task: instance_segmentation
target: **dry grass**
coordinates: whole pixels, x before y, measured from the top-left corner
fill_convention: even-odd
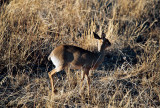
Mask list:
[[[0,60],[0,107],[71,107],[87,107],[91,108],[116,107],[122,107],[126,108],[131,107],[160,107],[160,36],[160,0],[104,0],[100,1],[92,0],[16,0],[8,0],[6,3],[2,0],[0,3]],[[57,95],[51,97],[51,90],[48,76],[48,72],[53,68],[52,63],[47,61],[47,57],[53,48],[61,44],[65,44],[76,45],[95,52],[101,44],[92,38],[92,31],[96,31],[100,36],[103,32],[112,43],[112,47],[107,50],[105,59],[102,65],[96,70],[91,72],[91,81],[92,79],[90,95],[87,95],[86,84],[83,84],[84,90],[80,92],[80,84],[81,70],[69,70],[65,72],[57,73],[57,76],[55,77],[56,85],[59,91]]]

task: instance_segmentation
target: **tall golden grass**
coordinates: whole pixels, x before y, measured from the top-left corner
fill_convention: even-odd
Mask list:
[[[10,0],[5,3],[5,1],[1,1],[0,12],[0,91],[0,107],[87,107],[91,108],[95,107],[99,108],[104,107],[156,107],[160,107],[160,27],[160,0],[100,0],[102,1],[94,0]],[[66,44],[75,45],[91,51],[97,51],[100,45],[97,41],[93,39],[93,31],[97,32],[100,35],[105,34],[108,39],[112,42],[112,46],[107,50],[105,59],[102,65],[95,71],[91,71],[91,81],[92,79],[90,95],[88,97],[84,83],[84,91],[80,92],[79,87],[80,84],[81,70],[66,70],[66,75],[64,72],[58,73],[56,77],[54,78],[59,92],[56,96],[51,96],[51,90],[48,75],[48,73],[53,67],[51,62],[47,61],[47,57],[53,48],[61,44]]]

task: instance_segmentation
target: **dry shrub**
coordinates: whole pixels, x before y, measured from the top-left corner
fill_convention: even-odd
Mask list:
[[[11,0],[9,2],[1,4],[0,11],[0,59],[1,63],[0,68],[0,93],[1,97],[0,106],[3,107],[60,107],[158,107],[160,104],[160,72],[160,62],[159,64],[160,56],[160,9],[159,0],[103,0],[101,1],[79,0]],[[61,44],[68,44],[80,46],[91,51],[98,50],[100,44],[97,40],[93,39],[93,31],[97,32],[100,36],[105,34],[107,38],[111,41],[112,47],[107,50],[107,55],[103,63],[98,70],[92,72],[91,80],[92,80],[90,96],[87,95],[86,87],[84,82],[84,91],[80,92],[80,78],[81,71],[68,71],[67,76],[64,72],[58,74],[55,77],[56,86],[59,91],[59,94],[53,97],[51,96],[50,85],[47,73],[52,69],[51,63],[47,61],[47,57],[53,48]]]

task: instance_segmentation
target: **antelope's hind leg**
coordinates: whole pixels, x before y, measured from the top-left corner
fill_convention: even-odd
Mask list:
[[[56,73],[64,69],[64,66],[61,66],[57,67],[48,73],[50,80],[52,92],[52,94],[54,94],[58,92],[54,87],[54,83],[53,78]]]

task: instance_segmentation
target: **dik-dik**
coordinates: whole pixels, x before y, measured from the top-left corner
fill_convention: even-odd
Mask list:
[[[81,81],[83,81],[86,75],[88,87],[90,86],[90,79],[88,75],[89,75],[89,71],[92,70],[96,69],[103,61],[104,59],[105,53],[104,53],[106,48],[110,46],[112,46],[111,45],[110,41],[103,36],[101,39],[96,33],[93,33],[95,39],[102,40],[103,42],[101,46],[101,47],[100,51],[95,53],[96,52],[91,52],[87,50],[83,49],[82,48],[71,45],[61,45],[55,48],[51,53],[48,58],[48,59],[52,61],[55,66],[55,69],[54,69],[48,73],[49,76],[52,89],[52,93],[55,93],[56,91],[55,87],[54,89],[54,84],[53,77],[55,74],[55,73],[59,72],[64,69],[64,68],[69,67],[72,69],[82,69],[83,71],[83,73]]]

